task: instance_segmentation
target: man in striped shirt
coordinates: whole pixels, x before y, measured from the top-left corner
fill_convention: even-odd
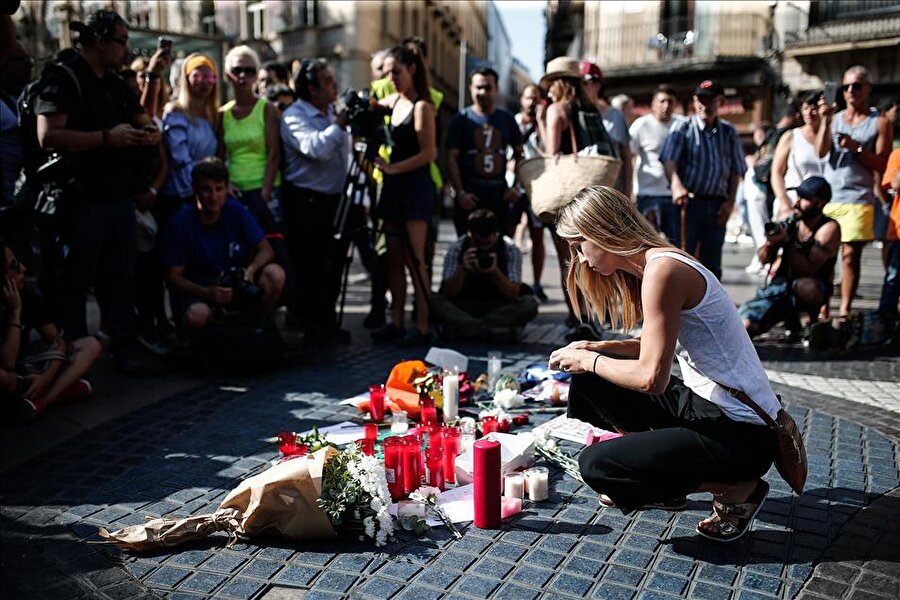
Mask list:
[[[697,256],[703,265],[720,278],[722,249],[725,233],[725,225],[734,206],[736,190],[745,169],[745,161],[739,135],[732,124],[718,117],[718,111],[724,100],[724,89],[720,83],[706,79],[695,88],[693,97],[694,115],[672,127],[660,155],[670,181],[673,203],[682,209],[684,241],[680,230],[670,242]]]

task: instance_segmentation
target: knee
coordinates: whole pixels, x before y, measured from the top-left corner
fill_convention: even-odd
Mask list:
[[[793,291],[799,303],[804,306],[816,306],[822,304],[823,298],[818,286],[815,281],[810,278],[802,278],[795,281],[793,285]]]
[[[210,315],[210,308],[208,305],[201,303],[195,303],[190,306],[185,313],[184,320],[184,324],[188,329],[197,330],[202,329],[207,325]]]
[[[102,345],[96,337],[90,336],[89,336],[76,340],[73,345],[77,348],[79,353],[83,355],[90,363],[94,363],[100,356],[102,352]]]
[[[280,292],[284,286],[285,280],[285,273],[283,269],[280,265],[273,263],[269,263],[263,270],[260,275],[260,285],[267,293]]]

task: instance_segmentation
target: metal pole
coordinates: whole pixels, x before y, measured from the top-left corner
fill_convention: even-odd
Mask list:
[[[458,95],[459,99],[458,104],[458,110],[461,111],[466,104],[465,100],[466,96],[466,85],[467,75],[466,70],[468,50],[466,41],[464,38],[461,42],[460,57],[458,89]]]

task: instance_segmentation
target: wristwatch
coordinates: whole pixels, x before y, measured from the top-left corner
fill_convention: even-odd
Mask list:
[[[857,144],[856,154],[860,154],[863,152],[863,148],[864,149],[862,144],[857,143]]]

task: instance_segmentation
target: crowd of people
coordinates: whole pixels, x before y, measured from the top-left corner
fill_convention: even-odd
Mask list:
[[[839,112],[818,93],[801,98],[798,123],[793,113],[758,143],[771,150],[768,171],[749,169],[738,130],[719,115],[726,92],[720,82],[704,80],[693,89],[688,116],[675,114],[679,102],[672,87],[657,87],[647,114],[637,117],[633,100],[624,94],[608,99],[601,67],[566,56],[550,60],[539,83],[524,87],[516,115],[501,106],[497,72],[484,66],[469,73],[471,104],[460,109],[441,133],[439,112],[444,96],[430,82],[427,44],[417,37],[373,55],[371,95],[362,108],[339,96],[339,82],[326,60],[303,59],[292,72],[277,62],[264,63],[248,45],[231,48],[220,67],[211,56],[196,52],[179,59],[164,39],[151,57],[130,61],[128,24],[114,11],[101,10],[72,25],[77,49],[62,50],[33,82],[30,59],[7,21],[0,56],[6,280],[2,307],[8,323],[0,353],[0,386],[32,417],[56,400],[90,393],[83,376],[101,352],[87,325],[86,302],[93,289],[117,367],[126,374],[154,374],[166,367],[159,357],[174,341],[200,339],[211,323],[234,319],[270,325],[279,306],[287,307],[288,321],[302,328],[307,350],[351,341],[342,321],[340,296],[352,245],[358,247],[372,285],[371,311],[364,321],[376,342],[415,345],[501,333],[516,341],[547,298],[542,282],[547,230],[556,248],[568,311],[569,340],[598,340],[606,306],[591,292],[586,296],[567,281],[573,234],[536,218],[514,166],[531,157],[600,153],[621,160],[622,168],[612,188],[630,201],[657,237],[697,259],[709,273],[720,279],[725,226],[743,189],[756,190],[746,208],[761,264],[774,264],[774,279],[740,310],[746,330],[754,336],[781,321],[798,330],[797,309],[808,312],[811,322],[827,317],[836,261],[841,265],[839,320],[848,318],[859,280],[860,256],[882,215],[886,273],[881,312],[894,319],[897,311],[900,203],[890,201],[900,187],[897,150],[889,157],[898,108],[869,109],[870,76],[862,66],[847,69],[842,86],[846,108]],[[453,202],[452,218],[458,238],[445,254],[438,290],[432,288],[436,234],[446,175]],[[40,370],[24,374],[15,357],[28,357],[28,326],[41,335]],[[530,237],[531,284],[523,280],[523,254],[513,241],[520,226]],[[357,184],[348,174],[362,172],[362,199],[347,191]],[[446,174],[437,165],[439,144],[447,150]],[[406,291],[412,282],[413,314],[406,319]],[[233,99],[222,105],[222,75]],[[374,123],[383,135],[364,128]]]

